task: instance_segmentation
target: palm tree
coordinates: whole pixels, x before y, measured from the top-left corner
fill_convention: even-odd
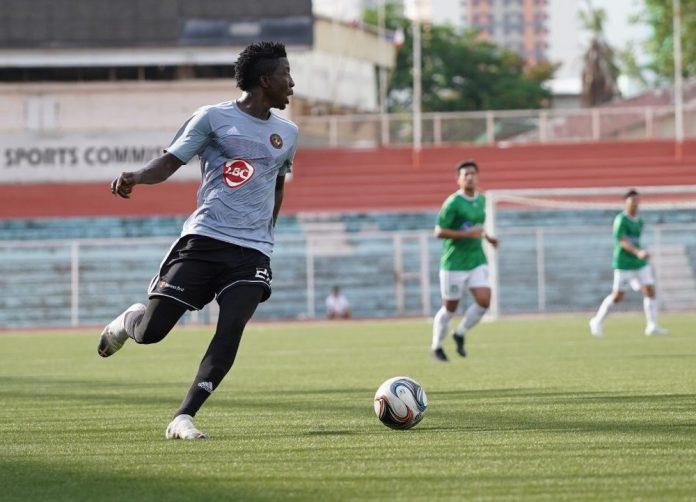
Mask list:
[[[606,19],[606,11],[601,8],[594,8],[591,0],[586,0],[586,10],[579,10],[579,17],[584,29],[591,34],[591,39],[583,57],[582,82],[582,106],[592,107],[609,101],[620,94],[617,84],[617,80],[619,73],[614,51],[607,41],[604,35],[604,26]]]

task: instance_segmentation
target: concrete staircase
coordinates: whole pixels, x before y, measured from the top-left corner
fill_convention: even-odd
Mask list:
[[[685,245],[662,245],[657,248],[649,250],[656,261],[655,266],[658,296],[662,305],[666,310],[673,311],[696,310],[696,278]]]

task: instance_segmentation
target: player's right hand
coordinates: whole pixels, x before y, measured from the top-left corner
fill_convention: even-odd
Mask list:
[[[645,260],[649,259],[650,256],[647,250],[642,249],[638,251],[637,256],[640,259]]]
[[[111,182],[111,190],[112,194],[117,195],[123,198],[129,198],[134,186],[137,184],[136,175],[132,172],[122,172],[120,176]]]

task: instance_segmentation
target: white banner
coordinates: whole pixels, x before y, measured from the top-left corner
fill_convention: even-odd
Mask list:
[[[90,182],[111,180],[122,171],[131,171],[141,169],[148,162],[161,154],[172,138],[172,133],[145,131],[132,133],[68,134],[53,136],[26,134],[0,134],[0,183]],[[179,180],[189,179],[194,180],[200,179],[200,172],[196,165],[198,159],[193,159],[187,169],[181,168],[174,177]]]

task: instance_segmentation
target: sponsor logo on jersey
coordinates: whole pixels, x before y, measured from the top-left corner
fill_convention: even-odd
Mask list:
[[[280,135],[276,133],[272,133],[270,137],[270,142],[273,147],[277,149],[281,149],[283,145],[283,141]]]
[[[227,130],[227,134],[232,135],[239,135],[239,132],[235,125],[231,127],[231,128]]]
[[[224,183],[230,188],[236,188],[248,182],[253,176],[255,172],[254,166],[244,160],[237,159],[235,160],[228,160],[222,167]]]

